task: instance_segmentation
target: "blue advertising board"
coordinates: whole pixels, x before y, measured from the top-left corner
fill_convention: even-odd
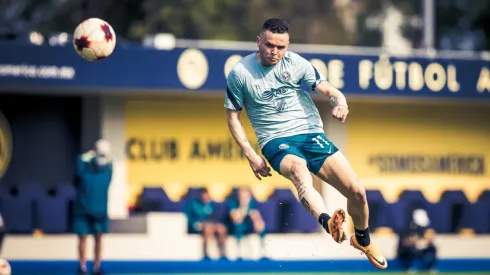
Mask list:
[[[60,47],[9,44],[2,44],[0,48],[0,89],[18,90],[23,89],[35,90],[41,88],[62,90],[67,92],[76,90],[85,91],[130,91],[136,93],[140,91],[153,91],[158,92],[173,91],[224,92],[226,74],[240,58],[255,51],[206,49],[192,49],[178,48],[171,50],[158,50],[139,47],[117,47],[109,58],[96,62],[88,62],[78,56],[71,45]],[[428,97],[467,99],[490,99],[490,62],[484,60],[410,57],[396,57],[364,55],[300,53],[324,74],[331,83],[348,95],[377,96]]]

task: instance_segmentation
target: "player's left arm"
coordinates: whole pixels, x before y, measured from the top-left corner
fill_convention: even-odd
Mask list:
[[[333,108],[332,111],[332,115],[340,121],[345,122],[348,112],[348,107],[346,98],[343,93],[327,81],[324,77],[309,61],[298,55],[293,55],[296,57],[297,67],[301,76],[303,81],[311,87],[311,89],[316,91],[328,97],[331,104]]]
[[[346,119],[349,112],[348,106],[346,98],[342,92],[336,88],[326,80],[320,80],[315,88],[316,91],[328,97],[331,104],[333,108],[332,111],[332,115],[340,121],[345,122]]]

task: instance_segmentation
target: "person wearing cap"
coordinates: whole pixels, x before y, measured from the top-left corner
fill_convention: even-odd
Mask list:
[[[109,232],[108,201],[108,194],[109,188],[112,178],[112,162],[110,156],[111,150],[111,146],[109,142],[101,139],[96,142],[94,149],[87,152],[78,157],[75,180],[76,195],[74,205],[74,211],[73,228],[78,237],[79,275],[83,275],[87,274],[86,259],[86,240],[88,235],[94,236],[95,245],[94,250],[94,261],[93,274],[98,275],[103,274],[101,267],[102,239],[102,235]]]
[[[413,213],[407,230],[400,235],[397,254],[400,261],[404,269],[412,271],[415,266],[415,262],[418,262],[421,269],[435,271],[435,267],[437,260],[437,249],[434,243],[434,232],[430,227],[430,220],[426,211],[422,209],[415,209]]]

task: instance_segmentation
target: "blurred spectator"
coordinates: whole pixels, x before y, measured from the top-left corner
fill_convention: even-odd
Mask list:
[[[215,203],[213,202],[207,189],[202,188],[198,198],[189,201],[184,208],[184,211],[188,220],[188,232],[191,234],[201,234],[203,238],[203,251],[204,259],[208,260],[210,258],[208,254],[208,242],[216,235],[221,259],[226,259],[225,245],[227,237],[227,230],[225,226],[216,215]]]
[[[426,211],[422,209],[416,209],[413,213],[411,222],[410,222],[408,230],[400,236],[398,247],[398,257],[404,269],[412,271],[416,268],[416,262],[420,266],[419,270],[427,270],[434,271],[437,258],[437,250],[434,244],[434,238],[435,234],[433,230],[429,228],[430,221]]]
[[[257,203],[252,198],[251,191],[247,188],[243,187],[238,190],[237,196],[230,198],[228,202],[229,216],[229,232],[234,235],[239,246],[243,237],[253,233],[259,234],[261,238],[262,255],[264,256],[264,239],[266,232],[265,224],[260,213],[257,208]]]
[[[101,267],[102,235],[109,232],[108,203],[108,192],[112,176],[112,163],[110,157],[111,146],[109,142],[104,140],[98,140],[95,145],[95,149],[82,154],[77,161],[77,165],[75,185],[76,189],[76,196],[74,208],[74,230],[79,239],[78,251],[80,264],[79,269],[79,274],[87,274],[86,259],[86,239],[87,235],[93,235],[95,240],[94,263],[94,274],[99,275],[103,274]]]

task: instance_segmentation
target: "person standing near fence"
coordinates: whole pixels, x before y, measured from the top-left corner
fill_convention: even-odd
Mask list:
[[[78,237],[79,275],[83,275],[87,274],[86,258],[86,240],[88,235],[93,235],[95,243],[94,260],[94,264],[93,271],[94,275],[100,275],[104,274],[101,268],[102,240],[103,234],[109,233],[108,200],[108,194],[109,188],[112,178],[112,164],[110,156],[111,146],[109,142],[105,140],[98,140],[95,144],[95,148],[81,155],[77,160],[76,177],[75,182],[76,192],[76,196],[74,208],[74,219],[73,228]]]

